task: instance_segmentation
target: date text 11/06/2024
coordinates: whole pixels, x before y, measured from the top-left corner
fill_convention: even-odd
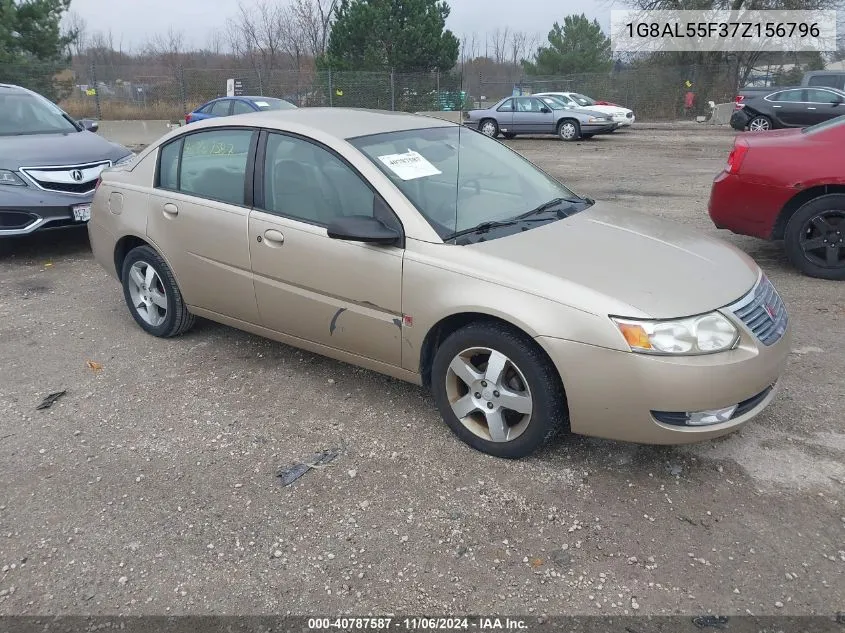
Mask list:
[[[338,618],[309,618],[307,624],[308,628],[315,631],[345,630],[366,631],[391,630],[426,631],[447,631],[451,630],[468,631],[526,630],[528,626],[525,620],[519,618],[503,617],[478,617],[474,618],[460,617],[416,617],[402,618],[380,617],[340,617]]]

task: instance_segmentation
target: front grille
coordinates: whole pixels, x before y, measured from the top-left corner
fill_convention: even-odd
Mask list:
[[[625,114],[626,118],[631,118],[633,117],[633,113],[631,112],[629,112]]]
[[[64,166],[30,167],[22,167],[21,171],[33,181],[35,185],[44,190],[81,195],[92,193],[95,189],[97,181],[103,169],[111,166],[111,161],[99,161],[101,162]]]
[[[788,316],[785,306],[773,285],[764,274],[757,285],[744,297],[727,308],[736,315],[763,344],[769,346],[774,344],[782,338],[788,325]]]

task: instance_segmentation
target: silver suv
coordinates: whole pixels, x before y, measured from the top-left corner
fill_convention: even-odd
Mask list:
[[[0,83],[0,237],[24,235],[40,230],[85,224],[90,217],[90,205],[102,169],[133,160],[134,154],[123,146],[109,142],[96,134],[97,124],[93,121],[77,122],[57,106],[39,94],[18,86]]]

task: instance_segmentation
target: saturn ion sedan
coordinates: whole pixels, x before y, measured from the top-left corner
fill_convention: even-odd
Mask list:
[[[770,281],[749,256],[721,241],[576,194],[506,146],[465,126],[417,115],[360,110],[315,108],[262,113],[203,121],[172,132],[142,152],[133,163],[104,171],[95,196],[89,230],[95,259],[121,284],[128,309],[140,327],[159,338],[180,335],[201,317],[428,387],[446,424],[467,444],[490,455],[512,458],[526,456],[561,431],[646,443],[671,444],[704,440],[729,433],[761,413],[772,400],[788,354],[789,330],[785,307]]]

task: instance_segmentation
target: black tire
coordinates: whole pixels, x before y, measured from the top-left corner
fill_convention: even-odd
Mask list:
[[[454,332],[444,340],[436,350],[432,367],[431,382],[434,399],[443,419],[458,437],[472,448],[496,457],[518,459],[531,454],[562,431],[568,429],[568,412],[562,384],[558,372],[546,354],[529,337],[515,329],[499,323],[482,321],[470,324]],[[463,352],[474,348],[486,348],[503,354],[511,363],[501,375],[517,379],[528,391],[532,404],[530,416],[527,420],[514,411],[507,411],[503,416],[506,420],[508,433],[519,430],[520,421],[512,425],[516,416],[526,424],[517,436],[510,440],[496,442],[482,437],[471,430],[456,416],[450,400],[450,364]],[[485,409],[479,409],[467,416],[481,421],[477,428],[484,430],[487,418],[480,413]],[[453,395],[454,401],[471,395],[466,383],[455,380],[453,384],[462,384],[467,393]],[[499,398],[499,391],[492,391],[492,397]],[[485,393],[496,386],[486,385]],[[484,394],[482,398],[491,398],[491,394]],[[511,390],[512,384],[505,387]]]
[[[556,131],[558,137],[564,141],[576,141],[581,139],[581,131],[579,122],[574,119],[564,119],[559,122]]]
[[[772,120],[768,117],[764,115],[755,115],[747,122],[746,128],[750,131],[767,131],[774,128]]]
[[[516,137],[516,134],[512,133],[504,133],[503,135],[505,139],[510,140]]]
[[[183,334],[194,325],[195,317],[188,311],[173,274],[166,262],[152,247],[144,245],[134,248],[127,255],[122,265],[121,278],[124,291],[124,297],[130,312],[138,325],[148,333],[158,337],[167,338]],[[133,299],[132,294],[133,283],[130,278],[135,264],[145,267],[151,266],[158,278],[152,283],[157,291],[163,293],[166,305],[166,311],[160,323],[150,323],[143,315],[140,308]]]
[[[805,275],[817,278],[832,280],[845,280],[845,194],[831,194],[818,197],[804,204],[792,216],[787,224],[784,235],[785,249],[789,261]],[[827,257],[835,257],[836,261],[832,261]]]
[[[478,128],[481,133],[492,138],[497,138],[499,135],[499,128],[496,120],[491,118],[487,118],[480,121]],[[492,133],[485,132],[485,128],[492,130]],[[487,124],[492,124],[493,127],[487,128]]]

